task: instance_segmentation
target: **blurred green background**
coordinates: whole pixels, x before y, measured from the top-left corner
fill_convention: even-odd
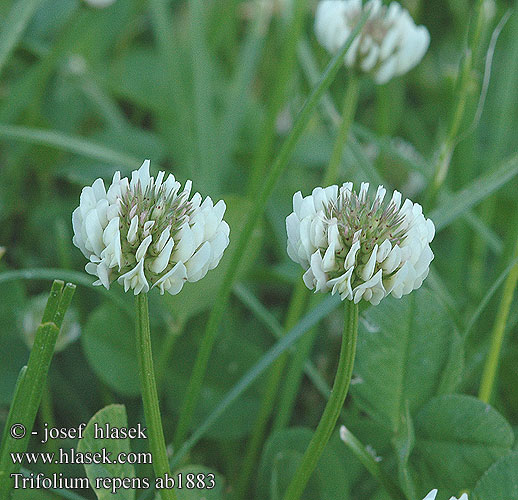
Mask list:
[[[81,188],[101,176],[108,182],[116,169],[126,175],[148,157],[153,170],[165,169],[182,182],[190,178],[201,195],[225,199],[233,243],[252,200],[253,186],[262,181],[306,96],[330,58],[317,43],[313,31],[314,0],[309,0],[303,26],[292,26],[292,0],[239,1],[235,0],[119,0],[103,10],[75,0],[0,0],[0,245],[6,249],[0,260],[0,427],[4,423],[17,374],[29,355],[23,329],[37,305],[35,297],[49,290],[50,279],[62,277],[78,284],[72,329],[82,328],[80,337],[55,356],[39,419],[62,426],[76,426],[108,403],[124,402],[131,422],[142,421],[131,311],[133,298],[116,286],[108,293],[89,287],[82,254],[72,245],[71,213],[78,204]],[[367,77],[362,80],[360,105],[341,167],[340,180],[380,182],[421,203],[456,100],[455,84],[476,2],[465,0],[409,0],[401,2],[431,33],[431,47],[421,63],[408,74],[378,88]],[[242,299],[250,292],[282,324],[294,283],[300,278],[298,266],[287,259],[284,223],[295,191],[307,194],[320,182],[334,142],[333,118],[344,94],[347,72],[343,67],[308,126],[270,200],[266,213],[250,244],[237,289],[226,312],[193,427],[202,422],[221,399],[276,340],[271,330]],[[518,12],[510,16],[495,45],[490,38],[506,11],[518,5],[500,0],[484,2],[484,30],[474,63],[460,138],[436,206],[447,207],[448,193],[458,191],[480,176],[493,172],[518,150]],[[426,286],[442,306],[446,331],[464,332],[479,304],[502,271],[509,266],[518,234],[517,182],[512,180],[443,230],[432,243],[436,258]],[[173,298],[150,294],[152,327],[166,438],[170,441],[207,316],[228,260],[228,254],[217,269]],[[220,474],[228,488],[236,482],[264,387],[264,375],[232,406],[189,455],[189,462],[206,465]],[[307,499],[385,498],[369,475],[336,438]],[[495,293],[464,341],[464,371],[456,391],[476,395],[501,291]],[[518,341],[516,337],[517,309],[512,305],[494,405],[515,429],[518,425]],[[310,359],[330,383],[339,347],[340,313],[334,313],[321,322]],[[347,405],[352,429],[381,454],[392,443],[379,425],[367,418],[361,392]],[[325,403],[309,380],[302,379],[290,425],[314,428]],[[258,500],[270,498],[269,456],[280,450],[294,450],[307,440],[306,429],[276,439],[262,455],[263,468],[255,479]],[[63,498],[57,494],[39,491],[18,493],[18,499]],[[485,76],[489,77],[481,118],[472,128]],[[84,475],[81,466],[70,467],[67,475]],[[92,492],[80,491],[83,498],[94,498]],[[34,270],[27,274],[9,274],[16,270]],[[40,445],[31,443],[30,451],[39,451]],[[337,484],[322,490],[325,481]],[[422,327],[434,334],[433,324]],[[423,312],[431,310],[424,299]]]

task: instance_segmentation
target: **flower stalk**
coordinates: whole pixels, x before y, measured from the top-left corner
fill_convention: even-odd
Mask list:
[[[275,362],[270,371],[265,393],[262,400],[260,410],[255,421],[251,439],[248,446],[243,468],[236,491],[236,498],[243,498],[245,494],[255,463],[259,454],[269,420],[272,413],[289,355],[286,353]],[[324,175],[324,185],[335,182],[342,159],[349,131],[354,118],[359,98],[360,78],[351,71],[348,85],[344,96],[342,117],[338,129],[330,161]],[[288,310],[284,331],[289,331],[298,322],[307,303],[307,292],[303,280],[299,280],[294,288]],[[305,343],[304,353],[310,349],[306,344],[312,345],[315,333],[311,333],[307,341],[302,338],[299,344]],[[289,412],[294,396],[286,402],[284,416],[289,419]],[[297,348],[297,356],[302,349]],[[279,416],[277,412],[276,422]]]
[[[351,379],[356,349],[358,326],[358,305],[351,301],[347,305],[339,362],[335,379],[330,398],[315,432],[298,468],[284,496],[284,500],[298,500],[304,492],[305,487],[321,456],[332,434],[346,398]]]
[[[149,319],[149,312],[147,294],[141,293],[136,296],[135,304],[136,308],[136,326],[137,348],[144,414],[148,431],[150,448],[153,458],[153,467],[156,477],[163,477],[170,474],[169,466],[161,418],[153,364]],[[161,489],[160,493],[163,500],[176,500],[176,493],[170,489]]]

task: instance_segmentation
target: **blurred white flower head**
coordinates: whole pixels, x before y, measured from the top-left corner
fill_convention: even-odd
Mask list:
[[[100,278],[93,285],[104,285],[107,289],[115,279],[128,291],[131,287],[135,295],[148,292],[151,288],[158,287],[162,295],[166,291],[173,295],[179,293],[186,281],[195,282],[204,277],[209,270],[217,266],[229,242],[229,225],[222,219],[226,209],[224,200],[214,204],[209,196],[204,201],[199,193],[195,193],[189,200],[192,181],[187,181],[183,190],[171,173],[164,181],[165,172],[159,172],[156,178],[150,176],[149,170],[150,162],[146,160],[138,171],[132,172],[131,179],[120,177],[120,172],[115,172],[111,186],[106,190],[102,179],[98,179],[90,186],[83,188],[80,198],[80,205],[73,213],[72,219],[74,233],[73,242],[90,261],[85,268],[87,272]]]
[[[379,186],[374,197],[369,196],[369,183],[362,183],[358,194],[353,189],[353,184],[349,182],[339,187],[335,185],[326,188],[316,187],[310,196],[303,197],[299,191],[293,196],[293,211],[286,220],[288,238],[287,251],[291,259],[301,265],[306,271],[303,278],[307,288],[320,292],[340,293],[342,300],[351,300],[357,303],[362,299],[376,305],[389,294],[399,298],[420,287],[429,272],[429,265],[434,256],[429,244],[436,233],[433,222],[423,216],[422,206],[407,199],[401,205],[401,194],[395,190],[389,203],[383,203],[386,193],[384,186]]]
[[[110,6],[115,3],[116,0],[84,0],[86,4],[92,7],[102,9],[100,8],[105,8]]]
[[[22,332],[24,340],[28,348],[32,349],[36,333],[39,326],[47,303],[48,297],[48,293],[44,293],[31,298],[28,302],[22,317]],[[77,311],[71,305],[64,317],[56,343],[55,349],[58,353],[62,351],[79,337],[81,332],[81,327],[79,321]]]
[[[370,9],[369,18],[360,33],[355,39],[345,56],[345,65],[357,71],[370,74],[378,84],[384,84],[394,77],[404,74],[417,65],[428,49],[430,38],[428,30],[423,26],[416,26],[408,11],[395,2],[383,7],[381,0],[370,0],[362,6],[362,0],[322,0],[317,7],[315,22],[315,31],[319,43],[331,53],[336,53],[344,44],[359,20],[364,9]]]
[[[435,500],[438,491],[439,490],[435,489],[431,491],[430,492],[423,500]],[[459,499],[456,499],[458,498],[452,496],[450,499],[451,500],[468,500],[468,495],[464,493],[464,495],[463,493]]]

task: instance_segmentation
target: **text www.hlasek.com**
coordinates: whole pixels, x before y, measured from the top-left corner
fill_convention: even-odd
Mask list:
[[[152,464],[152,454],[144,452],[137,453],[129,452],[121,452],[115,455],[103,448],[98,452],[79,452],[73,449],[67,450],[60,448],[57,453],[49,452],[11,452],[11,459],[14,464],[21,464],[25,461],[28,464],[35,464],[39,463],[44,464],[80,464],[84,465],[93,464]]]

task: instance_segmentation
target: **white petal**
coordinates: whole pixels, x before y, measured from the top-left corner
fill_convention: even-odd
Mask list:
[[[378,247],[377,243],[373,249],[368,261],[363,268],[360,273],[361,278],[366,281],[370,280],[374,273],[374,271],[376,263],[376,259]]]
[[[152,272],[159,274],[166,268],[169,263],[170,258],[171,254],[174,244],[173,238],[170,238],[164,247],[159,254],[153,261],[149,267]]]
[[[156,245],[156,248],[157,252],[161,252],[165,245],[169,239],[170,235],[170,231],[171,227],[169,225],[167,228],[163,230],[158,241]]]
[[[354,242],[347,255],[344,262],[344,268],[347,270],[352,267],[355,266],[356,260],[356,255],[360,248],[360,243],[361,242],[358,241]]]
[[[138,215],[135,215],[131,220],[131,221],[127,236],[127,239],[130,244],[133,244],[136,240],[137,236],[138,222]]]
[[[88,242],[91,245],[93,252],[99,255],[103,251],[104,245],[102,240],[103,230],[98,217],[97,211],[95,209],[89,211],[86,217],[85,226],[87,237],[86,245],[88,249]]]
[[[141,243],[138,248],[135,255],[136,256],[136,260],[139,261],[143,260],[150,245],[152,241],[152,235],[148,235]]]
[[[382,278],[382,270],[380,269],[370,280],[362,284],[357,286],[353,291],[354,297],[354,303],[358,303],[362,298],[368,289],[370,291],[367,295],[366,299],[375,305],[377,305],[386,294],[386,291],[383,285]]]
[[[329,245],[325,252],[322,264],[322,267],[325,272],[335,271],[338,267],[336,263],[335,256],[335,247],[334,243]]]
[[[435,489],[431,491],[427,494],[427,496],[422,500],[435,500],[436,496],[439,490]]]
[[[176,248],[173,257],[174,261],[179,261],[186,262],[193,254],[196,248],[194,242],[194,236],[192,230],[187,224],[179,231],[176,243]]]
[[[382,262],[386,259],[390,252],[392,248],[390,241],[387,238],[380,246],[378,250],[376,259],[378,263]]]
[[[135,296],[142,292],[146,294],[149,290],[149,285],[146,279],[144,272],[144,259],[141,259],[135,267],[126,273],[121,276],[117,280],[119,284],[123,284],[125,292],[132,288]]]
[[[181,290],[184,284],[187,279],[187,274],[185,266],[182,262],[178,262],[174,267],[154,284],[153,287],[158,286],[162,295],[166,291],[172,295],[178,294]]]
[[[195,282],[199,280],[204,277],[208,270],[211,254],[211,248],[209,242],[205,242],[196,252],[185,264],[187,271],[187,277],[189,282]]]

